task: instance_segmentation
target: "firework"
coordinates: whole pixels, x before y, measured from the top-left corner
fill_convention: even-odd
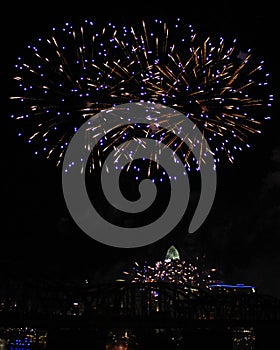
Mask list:
[[[119,128],[102,138],[92,160],[93,167],[102,165],[104,155],[124,141],[132,139],[139,139],[139,147],[144,146],[147,137],[163,142],[177,152],[186,165],[191,170],[193,163],[198,170],[208,151],[207,141],[217,163],[223,155],[231,162],[234,162],[235,153],[250,145],[250,135],[261,132],[263,120],[270,118],[266,113],[274,98],[269,92],[269,74],[264,72],[264,61],[256,62],[253,53],[249,50],[245,52],[239,50],[234,40],[228,44],[223,38],[213,39],[197,35],[191,25],[187,25],[178,19],[169,23],[160,20],[142,21],[132,27],[126,26],[118,26],[108,23],[102,27],[89,20],[73,24],[67,23],[52,30],[27,47],[15,66],[17,72],[14,78],[16,85],[16,92],[11,98],[15,103],[12,117],[18,120],[27,134],[20,130],[19,135],[27,138],[28,142],[36,144],[34,152],[57,160],[57,164],[61,163],[65,151],[73,135],[85,121],[102,110],[128,102],[149,102],[173,107],[192,121],[201,130],[202,138],[191,140],[191,147],[186,147],[185,141],[190,135],[174,136],[172,120],[168,118],[160,124],[155,120],[148,121],[146,125],[129,125]],[[200,159],[195,159],[192,155],[192,147],[200,147]],[[130,161],[137,157],[137,150],[128,156],[124,150],[123,154]],[[100,136],[105,129],[101,124],[96,130],[95,138]],[[178,135],[182,125],[175,125]],[[90,144],[90,140],[85,139],[85,145]]]
[[[217,271],[214,269],[207,269],[202,258],[196,257],[193,259],[189,259],[189,261],[183,260],[178,256],[169,257],[167,252],[167,255],[165,259],[161,261],[157,261],[153,266],[146,263],[142,265],[137,262],[134,263],[131,272],[125,271],[124,274],[129,277],[131,283],[139,283],[160,282],[175,283],[182,286],[188,293],[190,287],[202,289],[207,289],[209,284],[213,281],[213,271]],[[177,249],[173,246],[168,249]]]

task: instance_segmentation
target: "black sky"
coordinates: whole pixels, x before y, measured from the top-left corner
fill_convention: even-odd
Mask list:
[[[1,155],[2,195],[2,216],[0,268],[1,273],[29,276],[62,276],[66,278],[88,278],[94,281],[109,280],[122,276],[122,270],[134,261],[153,261],[163,259],[170,244],[175,244],[184,259],[193,254],[206,254],[209,263],[220,267],[229,282],[254,284],[264,293],[280,296],[280,255],[279,251],[280,235],[280,147],[278,111],[279,104],[278,71],[278,26],[276,5],[267,4],[260,7],[243,8],[238,2],[226,2],[219,5],[186,4],[186,9],[176,5],[158,3],[135,5],[135,4],[108,6],[100,4],[98,9],[94,5],[78,8],[65,7],[61,14],[56,8],[41,4],[38,10],[30,6],[31,11],[21,12],[21,6],[14,11],[7,6],[6,23],[1,22],[1,87],[2,151]],[[122,249],[105,246],[91,239],[78,228],[69,215],[62,194],[60,169],[51,161],[35,157],[28,146],[17,137],[14,123],[10,121],[7,99],[10,93],[10,81],[12,66],[24,45],[33,37],[56,24],[79,17],[94,18],[100,20],[133,21],[138,18],[157,17],[181,17],[201,31],[207,31],[210,35],[235,36],[242,47],[254,49],[265,61],[272,78],[272,92],[276,98],[271,114],[273,119],[263,127],[263,134],[253,139],[253,147],[241,154],[234,165],[222,164],[218,170],[218,184],[216,200],[209,216],[198,232],[192,235],[187,234],[187,218],[181,221],[172,233],[155,244],[137,249]]]

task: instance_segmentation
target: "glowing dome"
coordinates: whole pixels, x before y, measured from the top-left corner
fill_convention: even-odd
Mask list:
[[[178,251],[175,247],[175,246],[172,245],[167,251],[166,255],[165,260],[169,260],[180,259],[180,256]]]

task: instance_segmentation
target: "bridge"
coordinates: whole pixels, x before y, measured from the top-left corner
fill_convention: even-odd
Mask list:
[[[88,331],[92,330],[129,329],[137,330],[170,329],[182,329],[193,332],[200,332],[207,330],[209,338],[209,331],[218,331],[223,335],[230,329],[236,329],[242,327],[253,327],[256,332],[260,334],[258,339],[272,337],[274,333],[280,331],[280,301],[276,298],[256,293],[245,294],[239,293],[219,293],[190,286],[186,286],[170,283],[134,283],[116,282],[109,284],[102,284],[80,289],[72,289],[68,296],[63,293],[48,293],[42,298],[34,300],[28,298],[20,302],[16,310],[1,310],[0,315],[0,326],[11,327],[35,327],[50,330],[66,329]]]
[[[116,324],[116,322],[130,325],[143,323],[146,327],[150,322],[153,326],[162,327],[168,327],[173,326],[181,327],[189,323],[216,325],[221,324],[237,325],[271,323],[280,322],[280,301],[276,298],[255,293],[248,294],[236,293],[217,293],[189,286],[182,286],[177,284],[155,282],[157,283],[117,283],[109,285],[102,285],[90,288],[84,296],[84,301],[86,306],[82,315],[99,324],[110,323]]]

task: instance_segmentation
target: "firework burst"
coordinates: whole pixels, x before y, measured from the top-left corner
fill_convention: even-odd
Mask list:
[[[132,283],[143,283],[158,282],[175,283],[179,285],[188,292],[190,287],[207,290],[213,279],[213,273],[216,269],[207,269],[202,258],[196,257],[188,260],[183,260],[179,257],[169,257],[167,252],[167,255],[165,259],[161,261],[157,261],[154,265],[151,265],[146,263],[142,265],[137,262],[133,263],[132,272],[124,271],[124,273]],[[168,250],[175,249],[172,245]]]
[[[100,140],[92,162],[93,166],[102,166],[101,155],[123,142],[133,138],[139,140],[139,147],[144,146],[146,137],[153,138],[171,147],[184,161],[187,169],[192,169],[193,163],[198,170],[208,151],[207,141],[217,163],[224,155],[230,162],[234,161],[235,153],[250,145],[250,135],[261,132],[263,120],[271,118],[267,114],[267,108],[271,105],[273,97],[269,92],[269,74],[264,72],[264,61],[256,62],[253,53],[249,50],[245,52],[238,50],[235,39],[229,44],[222,38],[213,40],[208,37],[198,37],[191,25],[186,25],[179,20],[169,23],[159,20],[138,23],[134,27],[118,26],[108,23],[102,27],[89,20],[74,24],[66,23],[60,27],[52,28],[49,34],[37,38],[35,42],[27,47],[15,66],[17,72],[14,78],[16,85],[16,92],[11,98],[15,103],[12,117],[22,122],[22,130],[18,134],[37,146],[34,153],[56,159],[57,165],[61,163],[65,151],[73,135],[85,121],[102,110],[128,102],[149,102],[173,107],[185,115],[201,130],[202,138],[191,140],[191,148],[186,147],[185,141],[190,135],[173,136],[174,126],[169,118],[160,124],[155,120],[147,121],[147,125],[130,125],[120,128]],[[194,159],[192,155],[192,147],[200,147],[200,159]],[[105,129],[101,125],[96,130],[95,138],[99,136]],[[137,150],[127,156],[130,161],[137,157]],[[183,125],[175,125],[178,132]],[[90,140],[84,140],[90,147]]]

